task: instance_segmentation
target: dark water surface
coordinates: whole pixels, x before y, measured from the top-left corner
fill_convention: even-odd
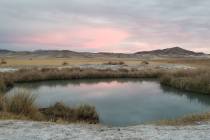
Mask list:
[[[163,119],[171,119],[191,114],[205,112],[210,111],[210,96],[191,93],[183,92],[174,89],[162,87],[157,80],[135,79],[123,79],[115,80],[85,80],[63,81],[54,81],[22,84],[18,84],[10,91],[6,94],[15,94],[12,92],[18,88],[23,88],[30,89],[32,93],[37,94],[36,104],[40,107],[47,107],[57,102],[61,101],[70,106],[74,106],[82,104],[89,104],[95,106],[100,116],[100,120],[102,124],[110,125],[115,126],[122,126],[135,125],[147,122],[160,120]]]

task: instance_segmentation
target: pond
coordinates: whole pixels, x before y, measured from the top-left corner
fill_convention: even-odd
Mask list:
[[[18,88],[23,88],[31,90],[33,94],[37,94],[36,104],[40,107],[47,107],[61,101],[67,105],[72,106],[76,106],[82,104],[87,104],[95,106],[97,111],[99,114],[101,123],[106,125],[117,126],[127,126],[140,124],[165,119],[173,119],[187,115],[196,113],[200,113],[210,111],[210,96],[191,93],[184,92],[170,88],[165,87],[161,86],[157,80],[137,79],[118,79],[120,80],[112,79],[107,80],[104,79],[100,80],[83,80],[61,81],[50,81],[46,82],[30,83],[18,84],[11,90],[6,94],[15,94],[12,92]]]

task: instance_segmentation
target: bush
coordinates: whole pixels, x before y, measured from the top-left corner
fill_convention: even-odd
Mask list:
[[[149,63],[148,61],[142,61],[141,64],[146,65],[150,64]]]
[[[1,60],[0,64],[3,64],[1,65],[6,64],[7,64],[6,60],[2,59]]]
[[[62,103],[58,102],[60,103],[56,103],[55,105],[48,108],[44,108],[39,110],[46,116],[47,120],[55,122],[60,119],[67,121],[69,121],[69,122],[74,120],[75,119],[74,114],[74,110],[66,106]]]
[[[64,66],[68,65],[68,62],[63,62],[62,65]]]
[[[110,61],[106,63],[103,64],[108,65],[125,65],[125,62],[121,61]]]
[[[98,123],[99,119],[98,115],[96,111],[95,107],[87,105],[83,105],[79,106],[75,111],[76,111],[76,116],[77,120],[81,120],[86,121],[93,123]]]

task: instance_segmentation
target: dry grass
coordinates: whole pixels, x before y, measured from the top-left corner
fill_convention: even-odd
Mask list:
[[[94,124],[99,122],[99,118],[97,113],[94,107],[87,105],[83,105],[79,107],[75,108],[72,108],[68,107],[61,103],[58,103],[51,107],[43,109],[40,109],[34,104],[35,98],[29,91],[21,89],[19,89],[13,92],[11,96],[7,96],[3,97],[1,94],[0,99],[0,119],[4,119],[8,118],[9,119],[19,119],[24,120],[22,119],[41,121],[47,121],[58,122],[56,121],[61,120],[64,122],[79,122],[94,123]]]
[[[125,65],[125,62],[121,61],[110,61],[103,64],[107,65]]]
[[[185,70],[172,72],[167,72],[152,70],[133,70],[121,69],[117,71],[109,70],[111,69],[106,70],[86,69],[75,68],[69,69],[70,68],[60,70],[55,68],[44,68],[42,69],[23,69],[19,71],[12,73],[8,73],[0,74],[3,85],[7,86],[14,82],[29,82],[49,80],[67,80],[71,79],[94,78],[160,78],[161,84],[188,91],[193,91],[193,92],[210,94],[210,69],[189,70]],[[12,99],[6,99],[1,97],[0,104],[0,110],[5,110],[5,112],[12,113],[21,116],[23,115],[33,119],[34,115],[31,116],[27,114],[35,114],[33,113],[29,113],[30,111],[35,112],[41,112],[45,116],[43,120],[49,120],[57,122],[59,120],[63,120],[68,122],[77,121],[85,121],[91,123],[98,123],[98,116],[96,112],[94,107],[88,106],[81,106],[77,108],[70,108],[62,104],[57,104],[47,109],[42,109],[40,110],[32,105],[33,99],[31,96],[21,95],[16,94]],[[206,120],[210,118],[209,112],[208,114],[196,115],[188,116],[181,119],[169,121],[162,121],[162,123],[169,124],[191,124],[194,122],[201,120]],[[38,115],[37,119],[38,118],[42,118],[42,115]]]
[[[203,114],[199,114],[191,115],[176,119],[172,120],[162,120],[156,123],[156,124],[161,125],[188,125],[197,124],[201,122],[209,121],[210,119],[210,113],[205,113]]]
[[[69,63],[65,61],[61,64],[64,66],[67,66],[68,64]]]
[[[2,105],[4,105],[0,108],[3,108],[3,112],[7,112],[22,116],[26,116],[34,120],[43,120],[43,117],[36,106],[34,104],[35,98],[29,91],[20,89],[14,92],[17,92],[13,95],[8,97],[7,96],[3,98],[3,102]]]
[[[73,68],[60,69],[60,70],[56,68],[44,68],[42,69],[29,69],[31,70],[23,69],[22,70],[12,73],[4,73],[4,78],[7,82],[8,84],[10,80],[11,82],[9,83],[18,82],[31,82],[49,80],[62,80],[79,79],[83,79],[88,78],[86,79],[95,78],[156,78],[160,75],[159,71],[149,69],[147,70],[135,71],[124,69],[120,69],[119,71],[109,70],[111,69],[102,70],[90,69],[92,68],[87,69]]]
[[[210,71],[209,69],[205,69],[205,70],[200,69],[198,70],[185,70],[173,72],[163,74],[160,79],[161,84],[179,89],[187,91],[195,92],[200,93],[210,94]]]
[[[7,89],[6,88],[5,82],[1,77],[0,80],[0,94]]]
[[[3,95],[0,94],[0,112],[4,110],[4,106],[3,108],[4,104],[4,102],[3,99],[4,101]]]
[[[149,63],[149,62],[144,60],[144,61],[141,62],[141,64],[146,65],[150,64]]]
[[[16,67],[33,66],[39,66],[37,67],[48,66],[62,66],[60,65],[64,62],[66,62],[70,65],[74,65],[91,64],[103,64],[109,62],[107,61],[112,61],[117,62],[122,61],[126,63],[127,64],[139,64],[140,60],[136,58],[137,59],[131,58],[35,58],[31,59],[17,58],[5,58],[7,64],[1,66],[4,66],[9,67],[7,66]]]
[[[7,62],[5,59],[1,59],[0,64],[0,65],[4,65],[8,63]]]
[[[166,59],[162,59],[152,60],[152,63],[157,64],[182,64],[195,67],[202,68],[200,67],[205,68],[210,68],[210,58],[164,58]]]
[[[23,69],[19,71],[12,73],[8,73],[0,74],[0,76],[4,80],[0,80],[0,90],[4,90],[6,85],[6,87],[10,87],[12,86],[14,82],[31,82],[51,80],[62,80],[81,79],[104,78],[159,78],[162,85],[170,86],[178,89],[200,93],[203,93],[210,94],[210,70],[208,69],[190,70],[183,70],[170,72],[154,70],[150,69],[140,70],[131,69],[133,70],[124,69],[120,69],[116,71],[109,69],[104,70],[100,70],[89,68],[90,69],[70,68],[63,69],[51,68],[44,68],[40,69]]]
[[[56,122],[60,120],[62,120],[66,122],[84,122],[93,123],[95,124],[99,122],[99,117],[94,107],[87,105],[82,105],[77,108],[71,108],[66,106],[62,103],[56,103],[55,105],[48,108],[42,109],[39,110],[46,116],[47,120],[51,121]]]
[[[2,112],[0,110],[0,120],[32,120],[26,116],[22,115],[12,114],[14,113]]]
[[[117,62],[121,61],[127,64],[128,65],[140,65],[138,64],[145,60],[144,59],[138,58],[111,58],[107,57],[93,58],[83,58],[81,57],[65,58],[22,58],[17,58],[13,57],[15,58],[4,58],[4,60],[8,63],[1,66],[4,67],[4,66],[9,67],[7,66],[15,67],[34,66],[40,67],[47,66],[60,66],[63,62],[67,62],[70,65],[92,64],[103,64],[109,62]],[[160,58],[158,59],[148,59],[149,63],[152,64],[181,64],[198,67],[210,67],[210,59],[206,58]]]

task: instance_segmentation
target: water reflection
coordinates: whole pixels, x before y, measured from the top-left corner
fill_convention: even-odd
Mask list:
[[[188,100],[192,102],[195,101],[199,102],[200,103],[206,105],[210,105],[210,96],[206,94],[198,93],[186,92],[186,91],[184,92],[180,90],[164,86],[161,86],[161,88],[165,91],[162,93],[167,94],[174,94],[181,97],[183,96],[187,98]]]
[[[18,84],[11,90],[15,90],[17,88],[25,88],[31,90],[33,93],[38,95],[36,102],[37,105],[41,107],[46,107],[55,103],[56,102],[61,101],[70,106],[73,106],[85,103],[92,105],[94,105],[99,113],[101,122],[108,125],[123,126],[139,124],[141,123],[163,119],[170,119],[183,116],[189,114],[210,111],[210,96],[203,95],[184,92],[170,88],[161,86],[157,80],[139,79],[92,79],[88,80],[57,81],[44,82],[32,83]],[[12,94],[9,91],[8,94]]]

